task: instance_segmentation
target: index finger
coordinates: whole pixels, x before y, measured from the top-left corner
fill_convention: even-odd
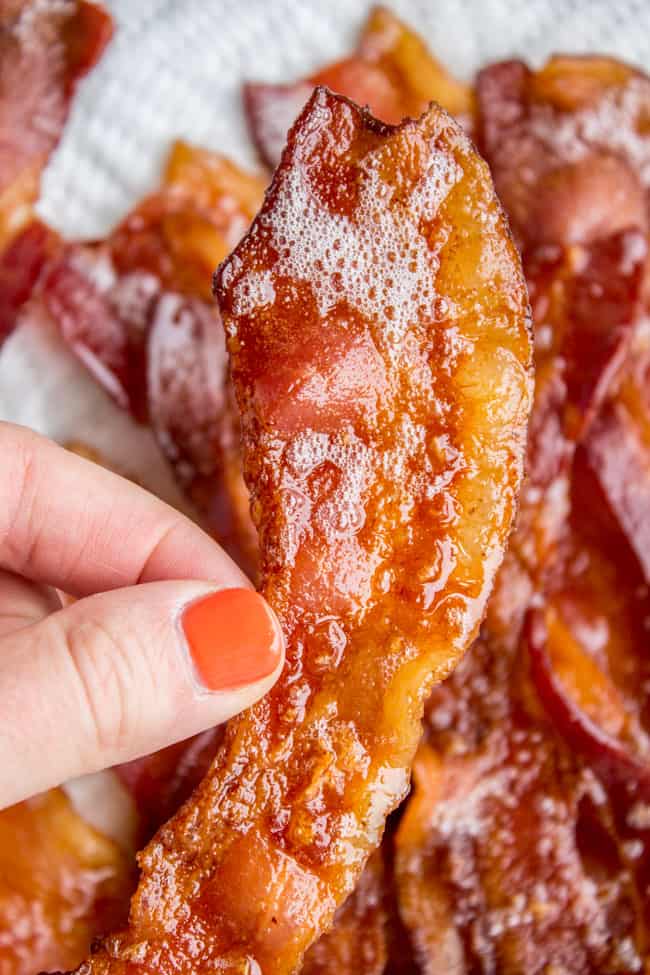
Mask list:
[[[176,579],[225,580],[231,586],[251,584],[227,555],[210,537],[186,517],[136,485],[68,451],[28,429],[0,421],[0,456],[3,462],[0,477],[0,567],[80,597],[97,592],[146,582]]]

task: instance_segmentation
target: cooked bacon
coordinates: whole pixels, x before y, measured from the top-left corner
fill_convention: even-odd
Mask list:
[[[83,971],[294,971],[305,949],[331,924],[335,909],[349,894],[391,811],[408,788],[409,763],[418,742],[422,704],[432,683],[449,672],[476,630],[514,511],[530,392],[527,300],[521,270],[485,167],[461,129],[436,106],[418,122],[387,128],[346,100],[319,89],[292,131],[288,151],[251,231],[217,275],[216,288],[226,324],[262,552],[263,591],[280,617],[287,641],[287,665],[282,679],[265,700],[228,726],[225,745],[195,794],[140,855],[142,874],[126,931],[109,938]],[[313,390],[307,420],[295,396]],[[356,368],[365,361],[365,389],[360,397]],[[323,400],[322,376],[328,376],[328,399]]]
[[[570,746],[585,757],[608,787],[625,788],[632,795],[650,802],[650,765],[632,752],[618,734],[625,725],[626,713],[615,688],[593,660],[565,632],[563,640],[554,648],[556,660],[550,655],[549,622],[541,610],[530,612],[526,626],[526,636],[533,682],[541,701],[554,725]]]
[[[247,173],[222,155],[177,140],[166,163],[161,189],[138,205],[111,234],[107,242],[118,273],[122,275],[137,270],[150,273],[168,290],[212,302],[211,284],[214,267],[229,254],[247,229],[261,202],[265,184],[258,176]]]
[[[535,326],[536,391],[527,449],[527,476],[521,495],[520,509],[513,536],[488,609],[490,624],[515,650],[526,609],[536,588],[544,587],[544,577],[565,530],[570,467],[578,445],[585,439],[619,372],[641,315],[647,245],[645,235],[633,229],[573,248],[548,248],[529,253],[525,266]]]
[[[386,8],[379,6],[372,10],[364,27],[356,51],[352,56],[322,69],[305,80],[289,84],[246,83],[243,90],[244,103],[253,139],[263,161],[273,169],[279,161],[289,129],[315,88],[320,85],[347,96],[360,105],[367,105],[372,114],[388,123],[396,124],[406,117],[418,117],[433,99],[471,129],[474,110],[474,96],[471,88],[455,79],[430,53],[420,37]]]
[[[648,191],[650,187],[650,131],[646,123],[650,110],[650,78],[641,72],[611,58],[554,56],[539,72],[532,72],[523,62],[513,61],[492,65],[479,73],[476,86],[479,111],[479,144],[491,167],[496,187],[520,244],[585,244],[631,227],[648,229]]]
[[[599,418],[584,446],[584,457],[594,476],[606,505],[623,532],[643,571],[646,582],[650,584],[650,524],[648,516],[650,509],[650,447],[642,441],[637,428],[627,412],[619,404],[612,404]]]
[[[422,971],[430,975],[475,971],[540,972],[553,963],[572,972],[639,972],[650,955],[647,885],[650,878],[650,804],[647,800],[648,767],[647,700],[650,667],[645,649],[649,604],[636,561],[628,556],[621,534],[604,537],[594,518],[588,486],[582,479],[572,485],[570,536],[555,551],[545,609],[530,612],[526,632],[529,656],[510,649],[503,634],[485,631],[450,680],[436,689],[427,707],[427,744],[416,763],[415,794],[409,801],[398,836],[396,868],[400,907],[418,953]],[[574,909],[592,883],[596,884],[589,940]],[[511,768],[511,757],[520,747],[526,760]],[[463,791],[468,769],[473,770],[470,791]],[[451,807],[440,780],[455,794]],[[546,850],[540,863],[535,847]],[[547,756],[539,766],[535,755]]]
[[[577,758],[596,774],[603,786],[601,805],[606,799],[611,812],[611,831],[626,870],[635,886],[636,944],[646,964],[650,954],[650,902],[647,894],[650,877],[650,742],[648,732],[650,663],[644,650],[650,606],[647,586],[641,584],[639,565],[631,555],[615,520],[603,534],[581,474],[574,488],[573,529],[581,528],[587,542],[568,550],[562,580],[546,598],[546,605],[531,612],[526,629],[530,672],[536,696],[567,753]]]
[[[103,934],[125,918],[128,901],[135,879],[131,859],[111,840],[99,833],[77,814],[61,789],[52,791],[0,812],[0,972],[4,975],[33,975],[37,971],[76,966],[81,961],[92,939]]]
[[[178,142],[170,153],[161,190],[140,204],[103,243],[67,245],[47,269],[39,290],[48,310],[58,324],[64,339],[106,391],[140,422],[149,422],[181,485],[211,531],[250,575],[256,575],[256,536],[250,520],[248,496],[241,474],[238,420],[229,382],[223,330],[217,308],[210,296],[212,268],[227,255],[246,229],[262,197],[262,183],[219,155]]]
[[[33,208],[39,193],[41,172],[59,141],[77,83],[99,59],[112,34],[112,19],[102,8],[86,0],[4,0],[0,5],[0,346],[16,326],[21,308],[28,299],[47,260],[52,256],[58,240],[57,235],[34,217]]]
[[[381,854],[378,850],[370,858],[353,892],[337,911],[332,930],[324,934],[307,953],[301,971],[302,975],[383,975],[388,959],[388,919],[385,903],[385,878]]]
[[[495,183],[524,253],[524,261],[536,329],[536,405],[531,423],[527,462],[528,473],[515,535],[490,611],[492,625],[517,637],[525,609],[535,587],[543,584],[543,573],[564,530],[568,471],[577,445],[584,439],[622,364],[642,311],[647,255],[647,188],[650,184],[650,141],[640,120],[650,106],[650,82],[643,74],[609,59],[555,57],[537,74],[520,62],[508,62],[487,67],[478,77],[479,141],[494,174]],[[516,603],[509,597],[515,586]]]
[[[59,141],[77,83],[99,59],[112,34],[112,19],[101,7],[86,0],[4,0],[0,5],[0,250],[32,217],[32,205],[38,197],[41,171]]]
[[[465,975],[470,972],[498,972],[507,975],[538,975],[555,969],[581,975],[607,971],[623,975],[641,969],[640,942],[635,925],[635,894],[612,835],[611,814],[589,775],[580,772],[539,727],[520,716],[496,727],[476,752],[441,758],[426,745],[421,748],[414,768],[415,792],[403,817],[397,837],[396,872],[401,908],[423,975]]]
[[[612,59],[556,56],[536,73],[517,60],[493,65],[478,74],[478,141],[491,167],[497,189],[523,253],[536,330],[536,405],[531,423],[527,461],[528,476],[522,496],[521,511],[510,552],[489,611],[492,628],[511,634],[510,647],[516,648],[524,612],[536,587],[544,586],[544,573],[564,531],[569,470],[576,448],[586,436],[621,367],[640,317],[647,290],[648,190],[650,186],[650,140],[644,120],[650,107],[650,78]]]
[[[143,350],[150,309],[159,291],[158,281],[150,275],[136,271],[121,279],[115,270],[109,248],[104,245],[83,245],[71,244],[64,247],[59,257],[47,267],[42,283],[42,293],[46,308],[58,326],[65,341],[95,378],[120,406],[127,408],[140,420],[146,413],[146,393],[142,381],[144,362]]]
[[[107,245],[85,246],[72,245],[47,272],[42,291],[45,304],[59,326],[65,340],[107,392],[137,419],[150,424],[183,489],[201,514],[207,526],[248,573],[255,574],[256,540],[248,509],[248,495],[242,479],[237,416],[231,398],[223,330],[217,308],[201,299],[163,290],[159,279],[149,272],[139,270],[118,274]]]
[[[45,265],[59,246],[58,236],[49,228],[38,220],[34,220],[18,233],[0,254],[0,346],[13,330],[17,323],[20,311],[25,303],[30,297]]]

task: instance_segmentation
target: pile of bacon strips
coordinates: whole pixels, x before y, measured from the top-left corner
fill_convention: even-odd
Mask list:
[[[242,102],[265,173],[251,175],[215,152],[176,142],[169,154],[160,185],[101,242],[65,241],[35,215],[41,173],[62,132],[77,82],[98,60],[112,33],[110,16],[89,0],[0,0],[0,344],[35,318],[53,328],[111,398],[153,433],[197,519],[259,584],[281,619],[287,641],[287,668],[276,690],[241,719],[113,771],[137,812],[138,855],[83,816],[64,786],[0,813],[0,975],[79,968],[84,975],[289,975],[519,973],[525,975],[650,972],[650,326],[649,317],[650,77],[605,56],[554,56],[537,72],[518,59],[484,67],[471,87],[452,79],[413,32],[382,7],[372,10],[350,57],[289,85],[246,83]],[[535,397],[530,372],[530,309],[534,335]]]

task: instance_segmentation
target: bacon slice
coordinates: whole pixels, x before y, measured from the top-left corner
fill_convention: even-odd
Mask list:
[[[86,0],[5,0],[0,7],[0,248],[31,219],[32,207],[38,196],[41,172],[60,137],[77,83],[99,59],[112,34],[112,19],[101,7]]]
[[[102,8],[86,0],[6,0],[0,7],[0,346],[16,326],[21,308],[29,298],[43,268],[54,252],[58,243],[57,235],[34,217],[33,206],[39,195],[41,172],[59,141],[77,83],[99,59],[112,34],[112,19]]]
[[[229,253],[249,224],[262,197],[263,183],[220,156],[178,141],[169,156],[161,190],[140,204],[103,243],[67,246],[47,270],[39,291],[67,343],[110,395],[139,421],[150,424],[184,491],[220,542],[251,576],[255,576],[257,560],[256,536],[250,520],[248,494],[242,481],[238,419],[232,400],[222,324],[210,295],[212,268]]]
[[[57,234],[40,221],[34,220],[15,236],[0,255],[0,346],[13,330],[17,323],[19,314],[23,306],[31,296],[43,270],[59,246],[59,239]]]
[[[288,647],[285,675],[266,699],[227,728],[225,745],[194,795],[140,856],[142,875],[126,931],[114,936],[85,964],[84,972],[207,971],[291,972],[351,889],[381,834],[386,814],[404,797],[428,688],[452,669],[477,628],[513,514],[522,465],[523,438],[531,394],[527,299],[519,263],[485,167],[458,126],[436,106],[418,122],[388,128],[340,97],[319,89],[292,131],[288,150],[252,230],[217,274],[216,289],[227,326],[235,386],[242,412],[247,471],[262,545],[262,590],[280,617]]]
[[[650,110],[650,80],[646,74],[611,58],[555,56],[537,73],[518,60],[492,65],[478,74],[479,144],[491,167],[497,191],[510,217],[514,233],[520,244],[585,244],[632,226],[647,230],[650,181],[650,131],[646,123]]]
[[[508,647],[509,636],[486,629],[448,682],[435,689],[427,708],[427,743],[416,759],[415,794],[410,798],[397,837],[396,871],[399,904],[423,971],[430,975],[472,971],[537,972],[555,964],[572,972],[641,971],[649,956],[647,883],[650,876],[650,824],[648,796],[647,684],[650,669],[644,652],[649,601],[636,564],[628,555],[621,537],[605,540],[593,517],[588,485],[577,480],[574,466],[569,540],[563,538],[547,578],[555,588],[546,596],[547,608],[530,612],[525,629],[525,651]]]
[[[557,56],[536,73],[517,61],[491,65],[477,76],[478,141],[492,169],[496,186],[522,250],[536,328],[536,407],[531,425],[527,464],[528,473],[516,533],[490,612],[492,627],[512,634],[515,648],[524,613],[534,587],[544,587],[543,576],[564,531],[569,468],[577,446],[585,438],[620,369],[638,323],[647,287],[648,189],[650,185],[650,141],[643,121],[650,107],[650,78],[614,59]]]
[[[386,8],[379,6],[372,10],[364,27],[356,51],[352,56],[322,69],[305,80],[289,84],[246,83],[243,91],[244,103],[253,139],[264,162],[273,169],[277,165],[290,127],[316,86],[321,85],[345,95],[361,105],[367,105],[376,117],[390,123],[396,124],[406,117],[418,117],[433,99],[459,119],[467,129],[471,128],[474,111],[474,97],[471,87],[456,80],[430,53],[420,37]]]
[[[104,242],[89,245],[71,244],[50,269],[43,290],[46,301],[66,340],[121,406],[128,407],[138,420],[146,417],[145,347],[153,319],[164,296],[171,293],[178,305],[183,298],[195,317],[208,316],[219,322],[211,298],[211,279],[214,266],[230,252],[248,226],[262,199],[263,183],[219,155],[177,141],[169,155],[161,189],[138,205]]]
[[[551,612],[531,611],[527,622],[526,631],[532,678],[541,701],[558,731],[577,752],[582,754],[609,787],[628,789],[630,794],[650,802],[650,767],[620,738],[627,721],[627,714],[616,688],[593,660],[579,646],[573,637],[565,632],[561,642],[549,635],[559,627]]]
[[[324,934],[310,949],[300,970],[303,975],[383,975],[388,959],[388,917],[385,905],[385,878],[381,854],[378,850],[370,858],[353,892],[336,913],[332,930]]]
[[[522,490],[519,514],[508,553],[487,612],[491,628],[516,648],[527,605],[535,588],[544,588],[544,577],[554,562],[556,550],[565,532],[570,468],[578,445],[585,440],[623,364],[642,312],[643,285],[647,253],[646,235],[630,229],[582,246],[542,249],[528,254],[525,264],[536,334],[536,392],[527,450],[527,477]]]
[[[536,74],[519,61],[492,65],[478,75],[479,141],[494,174],[495,183],[523,252],[536,329],[536,407],[531,425],[527,463],[528,475],[513,545],[490,614],[493,626],[514,633],[514,646],[533,587],[543,585],[543,575],[564,530],[568,471],[577,446],[586,436],[624,360],[642,311],[647,257],[647,188],[650,184],[650,142],[641,121],[650,106],[650,80],[641,73],[610,59],[555,57]],[[510,597],[514,583],[518,594],[517,606]]]
[[[256,175],[247,173],[224,156],[177,140],[166,162],[161,189],[138,205],[112,233],[108,241],[112,258],[119,273],[126,274],[136,269],[153,274],[166,289],[211,301],[211,280],[214,267],[227,256],[247,229],[261,202],[266,183]]]
[[[530,672],[537,698],[567,752],[591,769],[599,779],[611,811],[612,832],[626,870],[635,885],[636,946],[647,964],[650,953],[650,904],[647,894],[650,875],[650,738],[648,734],[648,681],[650,667],[645,650],[649,604],[647,587],[640,584],[640,571],[620,532],[601,532],[600,521],[594,521],[592,505],[581,481],[573,488],[577,503],[572,518],[591,540],[567,553],[563,579],[546,600],[546,605],[530,613],[525,630]]]
[[[650,582],[650,530],[648,518],[650,511],[650,449],[643,441],[636,426],[625,409],[620,404],[611,404],[599,418],[584,446],[584,456],[609,511],[622,531],[643,572],[646,583]]]
[[[75,966],[81,961],[90,941],[123,920],[135,877],[130,858],[112,841],[95,830],[77,814],[61,789],[52,791],[0,812],[0,971],[7,975],[33,975],[36,971]]]
[[[424,745],[414,767],[415,793],[408,805],[397,835],[396,869],[400,906],[423,975],[463,975],[470,972],[497,972],[512,975],[558,970],[583,975],[604,971],[622,974],[643,969],[637,940],[634,893],[611,831],[611,812],[588,776],[582,775],[537,726],[521,718],[495,729],[476,752],[442,759]]]

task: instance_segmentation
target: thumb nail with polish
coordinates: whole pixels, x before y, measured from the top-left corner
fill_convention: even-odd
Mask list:
[[[203,687],[210,691],[231,691],[267,678],[275,672],[282,658],[283,638],[279,623],[272,609],[260,594],[251,589],[233,588],[214,592],[190,604],[181,615],[181,623],[197,679]]]

